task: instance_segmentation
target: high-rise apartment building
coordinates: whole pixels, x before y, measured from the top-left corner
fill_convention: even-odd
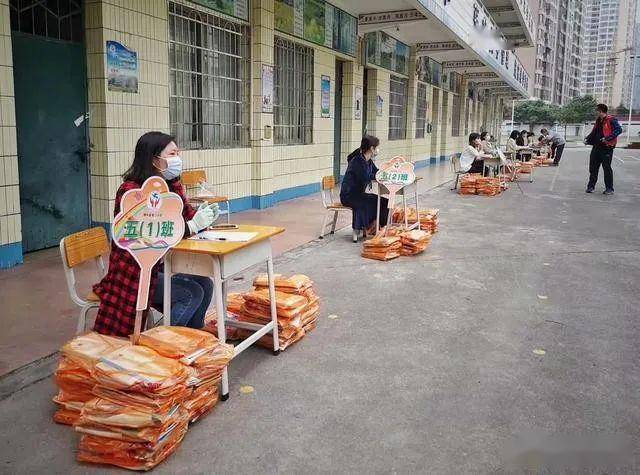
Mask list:
[[[554,0],[538,0],[538,17],[535,62],[535,78],[533,94],[537,98],[557,104],[563,105],[580,94],[580,84],[582,73],[582,62],[584,30],[583,21],[585,1],[581,0],[568,0],[561,2]]]
[[[634,112],[640,110],[640,37],[640,9],[636,5],[635,26],[635,32],[634,50],[632,53],[632,69],[634,69],[635,80],[633,80],[632,95],[633,101],[629,106]]]
[[[628,107],[630,100],[630,87],[632,72],[632,57],[634,42],[634,29],[637,0],[585,0],[586,5],[585,20],[585,42],[581,94],[594,96],[598,102],[603,102],[614,107],[621,105]]]

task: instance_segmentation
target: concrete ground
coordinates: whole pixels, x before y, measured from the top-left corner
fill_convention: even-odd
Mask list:
[[[3,330],[0,334],[0,376],[56,352],[62,344],[74,335],[79,309],[70,299],[67,289],[58,249],[54,248],[25,255],[25,264],[8,270],[0,270],[0,302],[11,302],[2,311]],[[288,231],[274,240],[274,252],[276,256],[318,238],[324,212],[319,193],[301,198],[282,202],[271,208],[263,210],[253,210],[232,214],[232,222],[282,226]],[[424,177],[420,184],[420,189],[425,190],[437,186],[450,179],[449,163],[418,169],[418,175]],[[78,270],[80,295],[86,295],[90,288],[97,280],[96,266],[90,265]],[[350,225],[351,217],[348,213],[341,213],[337,229]]]
[[[588,149],[568,150],[560,168],[537,169],[535,183],[524,182],[498,197],[459,196],[443,186],[425,194],[424,205],[441,208],[441,229],[424,255],[382,263],[361,258],[346,229],[334,238],[293,250],[277,258],[276,271],[309,273],[322,299],[322,315],[316,331],[277,357],[264,349],[250,348],[230,365],[231,398],[190,429],[179,450],[155,472],[159,473],[511,473],[510,447],[537,473],[565,473],[575,462],[569,455],[569,442],[578,450],[590,441],[591,454],[598,443],[602,451],[585,464],[601,464],[579,473],[640,473],[640,364],[638,345],[640,335],[638,283],[640,279],[640,153],[619,151],[615,162],[616,195],[608,196],[584,193]],[[103,473],[99,469],[74,462],[77,434],[52,422],[54,388],[49,378],[0,401],[0,473]],[[254,393],[240,394],[240,385],[253,385]]]

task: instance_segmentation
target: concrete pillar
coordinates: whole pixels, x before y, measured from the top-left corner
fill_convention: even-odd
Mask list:
[[[253,206],[257,208],[264,208],[273,205],[273,150],[274,114],[262,112],[262,64],[274,66],[274,0],[252,0],[252,26],[252,113],[251,154],[252,194],[255,200]],[[269,138],[269,129],[272,134]]]
[[[15,109],[13,69],[9,4],[9,0],[0,0],[0,268],[10,267],[23,262],[22,251],[22,244],[18,166]]]
[[[362,118],[358,119],[355,118],[355,87],[363,88],[363,82],[364,68],[354,61],[343,62],[342,106],[342,116],[341,175],[345,173],[347,163],[346,159],[347,155],[360,146],[362,135]]]

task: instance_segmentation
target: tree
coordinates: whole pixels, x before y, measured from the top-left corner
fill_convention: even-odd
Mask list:
[[[568,124],[575,124],[579,123],[583,124],[594,117],[596,108],[597,102],[592,96],[587,95],[587,96],[574,97],[571,101],[561,108],[559,110],[557,117],[558,122],[564,126],[566,139],[566,129]]]
[[[526,123],[530,125],[531,131],[536,124],[552,124],[556,122],[556,118],[560,108],[556,106],[539,100],[537,101],[528,101],[517,104],[515,111],[515,121],[521,123]]]
[[[584,123],[594,118],[597,102],[592,96],[588,95],[574,98],[562,108],[558,120],[565,125],[571,123]]]
[[[625,116],[629,114],[629,109],[622,104],[620,104],[616,109],[615,114],[621,116]]]

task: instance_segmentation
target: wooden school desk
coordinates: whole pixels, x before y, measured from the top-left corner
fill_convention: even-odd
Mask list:
[[[171,300],[171,276],[179,273],[200,275],[213,278],[214,284],[214,293],[217,322],[218,337],[221,342],[226,342],[226,324],[245,329],[253,330],[256,332],[234,348],[234,358],[267,333],[272,332],[274,355],[279,353],[278,331],[271,238],[283,232],[284,228],[265,226],[239,225],[238,229],[224,232],[254,232],[258,234],[248,242],[229,242],[188,239],[183,240],[166,254],[164,260],[164,325],[170,325]],[[231,320],[226,323],[226,308],[228,283],[233,277],[242,273],[250,268],[265,263],[267,267],[272,321],[265,325],[242,322]],[[229,391],[227,368],[222,375],[222,387],[221,400],[227,400]]]

